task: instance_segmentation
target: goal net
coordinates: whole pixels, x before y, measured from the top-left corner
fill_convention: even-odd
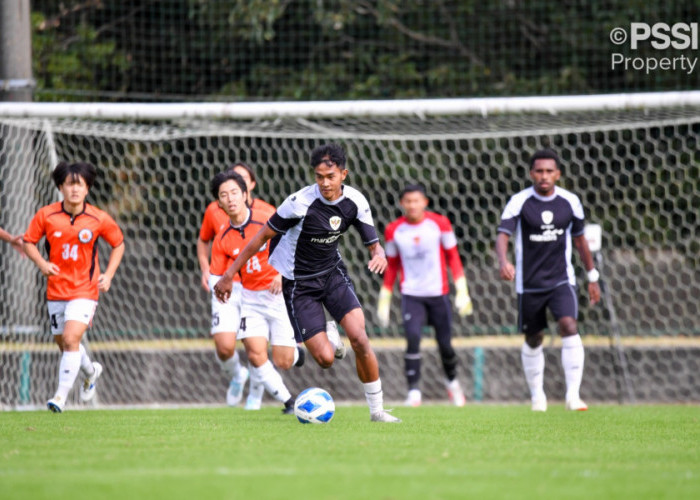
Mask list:
[[[635,397],[656,400],[699,400],[697,381],[700,279],[700,106],[554,112],[535,111],[487,114],[434,112],[377,116],[329,116],[321,102],[314,113],[241,119],[195,115],[157,119],[142,111],[119,121],[78,117],[0,115],[0,226],[14,234],[23,233],[37,208],[60,199],[49,174],[58,161],[90,161],[100,172],[87,201],[111,213],[125,232],[127,251],[110,291],[102,295],[94,324],[86,336],[91,352],[107,366],[99,392],[100,404],[212,404],[222,402],[226,383],[216,364],[209,334],[209,296],[201,288],[195,245],[204,209],[210,201],[209,179],[238,160],[252,165],[259,176],[255,195],[275,205],[298,188],[314,182],[308,153],[327,140],[341,143],[348,153],[349,183],[368,196],[379,232],[399,214],[398,193],[407,182],[425,184],[434,210],[447,215],[454,226],[474,302],[474,316],[455,319],[454,332],[461,360],[459,375],[470,399],[523,400],[528,394],[520,369],[516,303],[512,284],[499,281],[493,245],[500,214],[509,196],[528,185],[528,158],[535,149],[547,146],[558,150],[563,162],[562,186],[577,193],[585,205],[587,221],[602,225],[601,273],[610,290],[614,312],[604,306],[588,307],[584,281],[580,281],[580,328],[589,352],[582,396],[604,400],[618,397],[609,380],[619,374],[606,339],[618,333],[629,357]],[[54,391],[59,355],[50,335],[45,303],[45,280],[32,264],[5,245],[0,246],[0,403],[8,408],[43,405]],[[404,397],[403,346],[398,300],[394,299],[390,328],[378,327],[375,305],[381,279],[366,271],[367,253],[356,233],[346,234],[340,248],[365,308],[368,332],[378,348],[385,392],[389,400]],[[321,372],[310,359],[305,367],[283,374],[294,391],[313,384],[330,388],[339,400],[363,398],[351,360]],[[422,386],[425,399],[445,397],[439,360],[426,329]],[[564,391],[557,350],[548,350],[546,382],[554,393]],[[649,348],[657,338],[671,339],[671,347]],[[110,248],[100,247],[103,265]],[[578,278],[585,275],[575,254]]]

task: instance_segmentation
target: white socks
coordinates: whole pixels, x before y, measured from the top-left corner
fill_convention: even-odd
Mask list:
[[[91,360],[88,355],[86,350],[82,342],[79,346],[79,351],[81,355],[80,362],[80,368],[83,374],[87,377],[93,376],[95,371]]]
[[[384,410],[383,405],[383,394],[382,390],[381,379],[377,379],[375,382],[363,383],[364,390],[367,402],[369,407],[370,415],[380,413]]]
[[[575,335],[562,338],[562,351],[561,358],[562,366],[564,370],[567,390],[566,393],[566,401],[574,401],[579,399],[579,392],[582,379],[584,363],[584,350],[580,334]]]
[[[254,367],[250,364],[250,370],[253,375],[252,380],[256,380],[262,383],[269,394],[279,401],[284,403],[291,398],[291,394],[285,385],[281,376],[272,363],[269,360],[259,367]]]
[[[524,343],[521,349],[521,358],[524,372],[527,383],[530,390],[532,401],[536,401],[547,400],[543,388],[543,379],[545,362],[542,344],[533,350],[527,343]]]
[[[81,368],[81,351],[64,351],[61,358],[59,368],[58,387],[56,392],[56,396],[59,396],[64,403],[67,400],[68,394],[72,388],[77,377],[78,373]]]
[[[239,372],[241,367],[240,360],[240,356],[236,350],[231,358],[224,361],[220,360],[217,355],[217,360],[228,380],[231,380]]]

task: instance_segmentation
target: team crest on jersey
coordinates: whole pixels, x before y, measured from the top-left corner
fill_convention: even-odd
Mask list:
[[[62,236],[62,232],[58,231],[57,231],[55,232],[54,233],[54,237],[58,238]]]
[[[342,220],[340,216],[334,216],[329,219],[329,221],[330,225],[333,230],[337,230],[340,226]]]
[[[544,224],[550,224],[553,220],[553,212],[549,211],[550,210],[546,210],[541,213],[541,216]]]
[[[92,231],[86,228],[87,229],[82,229],[78,234],[78,238],[80,242],[85,243],[87,243],[91,241],[93,237],[93,235]]]

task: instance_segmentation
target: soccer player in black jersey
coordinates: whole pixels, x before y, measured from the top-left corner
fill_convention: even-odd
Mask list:
[[[562,362],[566,383],[566,408],[570,410],[587,410],[587,405],[580,399],[579,392],[583,372],[584,348],[577,327],[578,307],[574,271],[571,261],[572,241],[588,273],[588,289],[591,305],[600,300],[599,273],[594,267],[593,259],[584,235],[584,216],[582,204],[576,195],[556,185],[561,175],[560,159],[552,149],[543,149],[534,153],[530,161],[530,176],[533,182],[532,186],[512,196],[504,210],[498,230],[496,249],[502,279],[511,281],[515,280],[519,312],[519,328],[525,335],[521,356],[525,375],[531,394],[533,411],[547,411],[547,400],[543,388],[544,358],[542,347],[543,331],[547,326],[546,309],[550,310],[557,321],[559,334],[562,338]],[[507,256],[508,243],[511,236],[515,239],[516,266],[512,265]]]
[[[314,149],[311,155],[311,165],[314,169],[316,183],[300,190],[288,197],[239,255],[214,288],[218,299],[225,301],[231,293],[233,277],[258,250],[270,240],[269,261],[283,277],[283,292],[289,317],[298,342],[304,342],[309,352],[321,367],[326,368],[345,355],[345,349],[333,322],[326,322],[324,308],[345,330],[355,354],[357,374],[363,385],[372,421],[385,422],[401,422],[383,409],[383,395],[377,359],[370,345],[366,331],[364,314],[338,249],[338,239],[352,226],[357,230],[370,254],[369,270],[380,275],[388,267],[385,253],[379,242],[368,202],[361,192],[343,183],[347,176],[345,151],[337,144],[325,144]]]

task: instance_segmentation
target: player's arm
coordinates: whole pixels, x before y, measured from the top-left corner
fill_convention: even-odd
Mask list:
[[[368,264],[368,269],[372,272],[379,274],[383,274],[387,267],[387,261],[384,249],[382,247],[379,243],[380,242],[376,242],[371,244],[367,247],[370,253],[370,260]]]
[[[378,299],[377,312],[379,322],[381,326],[385,327],[389,326],[391,300],[392,298],[393,288],[400,266],[400,255],[387,255],[387,266],[384,275],[383,284],[380,290]],[[387,242],[387,246],[394,244],[391,242]]]
[[[217,299],[221,302],[226,302],[231,294],[234,277],[251,257],[256,254],[265,243],[278,234],[275,230],[274,230],[266,223],[247,244],[240,253],[215,286],[214,289]]]
[[[588,289],[591,305],[596,304],[600,299],[600,287],[598,282],[599,274],[595,268],[593,258],[589,248],[588,243],[583,234],[572,238],[574,244],[579,254],[585,268],[588,274]]]
[[[44,276],[58,275],[60,271],[59,266],[44,259],[37,247],[36,244],[25,241],[24,240],[23,247],[24,252],[27,256],[39,269]]]
[[[110,289],[112,280],[121,262],[125,252],[125,244],[123,240],[121,243],[112,249],[105,272],[101,274],[98,279],[98,289],[102,292],[106,292]]]
[[[198,237],[196,247],[197,257],[201,274],[201,287],[208,292],[210,292],[208,281],[209,281],[210,271],[210,267],[209,258],[211,246],[211,241],[207,242]]]
[[[455,297],[455,306],[460,316],[465,316],[473,314],[473,306],[469,291],[466,277],[460,257],[457,248],[457,244],[445,250],[446,259],[452,273],[456,292]]]
[[[499,265],[499,271],[501,279],[512,281],[515,277],[515,268],[509,260],[507,256],[508,247],[510,235],[504,232],[499,232],[497,236],[495,247]]]
[[[0,240],[6,241],[6,242],[10,243],[13,248],[21,254],[19,255],[25,256],[23,248],[22,236],[18,235],[14,236],[6,231],[0,227]]]

